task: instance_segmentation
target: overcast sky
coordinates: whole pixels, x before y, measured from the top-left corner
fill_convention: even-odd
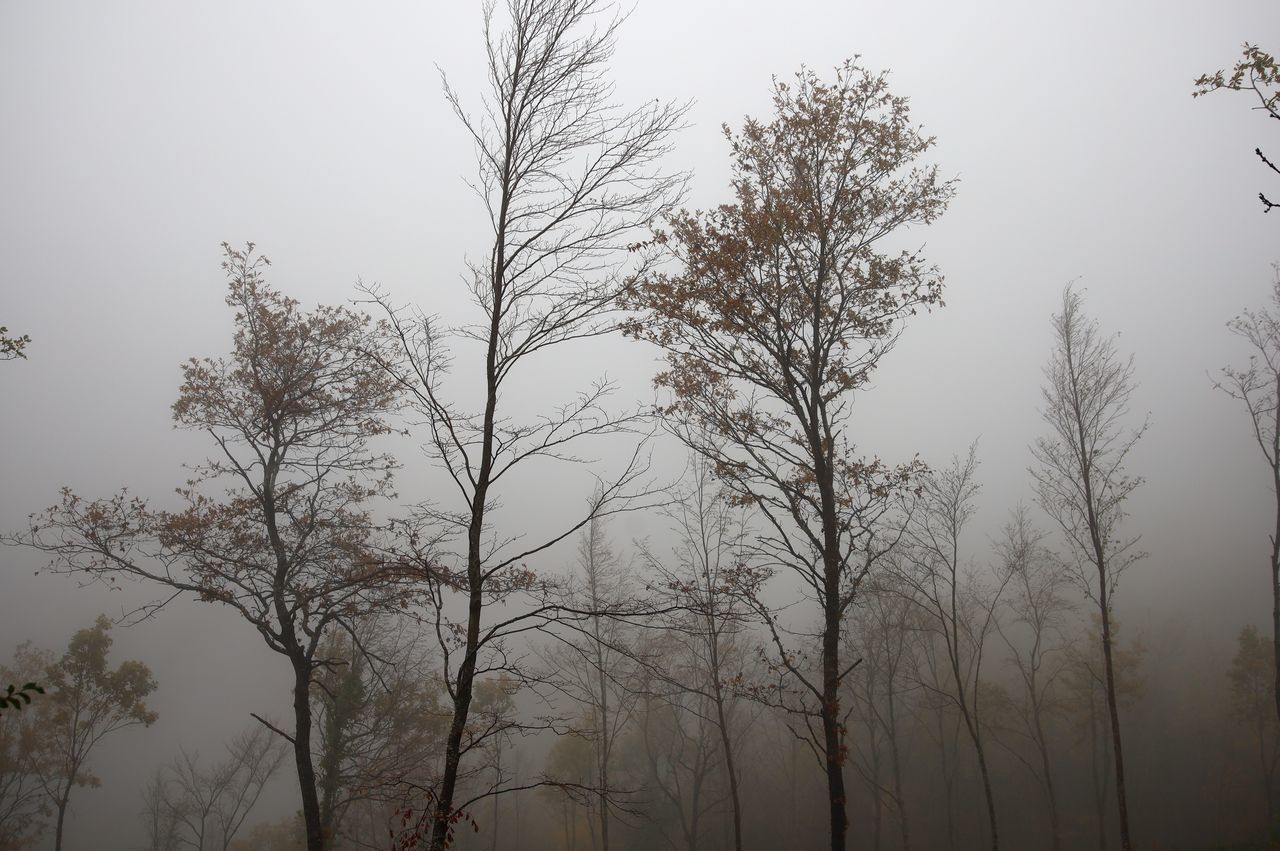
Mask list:
[[[1152,556],[1124,579],[1117,608],[1126,624],[1178,617],[1215,641],[1267,616],[1265,565],[1270,497],[1240,410],[1211,388],[1211,373],[1245,354],[1222,326],[1241,309],[1267,299],[1271,261],[1280,260],[1280,212],[1264,217],[1255,194],[1280,191],[1251,153],[1257,144],[1280,154],[1280,135],[1242,93],[1191,99],[1195,76],[1233,63],[1245,39],[1280,50],[1280,9],[1273,0],[1250,2],[888,2],[640,0],[621,34],[614,70],[620,101],[693,100],[670,167],[693,171],[689,204],[701,208],[727,200],[728,157],[719,125],[768,114],[770,80],[808,65],[823,75],[847,56],[892,72],[892,90],[911,97],[914,118],[939,140],[931,158],[961,182],[952,208],[935,226],[909,235],[947,275],[946,307],[915,322],[859,403],[857,437],[866,452],[942,463],[980,434],[984,489],[975,558],[1012,503],[1029,496],[1027,445],[1037,436],[1040,369],[1050,347],[1049,316],[1068,280],[1086,286],[1086,308],[1137,357],[1137,417],[1150,410],[1151,430],[1133,456],[1133,471],[1146,477],[1130,522]],[[470,143],[441,96],[439,67],[467,102],[478,102],[482,66],[479,2],[284,3],[61,2],[0,0],[0,324],[33,337],[27,362],[0,364],[1,529],[17,529],[65,484],[92,496],[123,486],[163,499],[207,449],[200,436],[173,431],[169,413],[185,357],[225,353],[231,338],[218,243],[254,240],[273,261],[270,282],[308,304],[348,300],[359,277],[445,317],[467,318],[462,261],[485,250],[483,210],[465,185],[474,168]],[[142,751],[150,768],[183,744],[212,750],[251,708],[285,707],[279,664],[232,614],[192,604],[118,637],[119,657],[143,658],[160,679],[158,729],[127,735],[101,758]],[[35,571],[41,557],[5,549],[0,552],[0,656],[25,637],[56,647],[100,611],[117,612],[128,599]],[[648,397],[653,355],[634,342],[599,342],[586,362],[609,369],[629,399]],[[71,837],[87,835],[138,807],[136,789],[104,772],[104,789],[81,793]],[[425,492],[437,481],[406,446],[407,480]],[[216,719],[196,711],[210,699],[226,707]]]

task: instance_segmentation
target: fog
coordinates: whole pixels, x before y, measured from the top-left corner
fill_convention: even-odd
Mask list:
[[[772,120],[771,84],[807,67],[824,80],[848,57],[887,78],[935,144],[923,157],[956,192],[938,221],[892,236],[892,249],[918,249],[945,277],[941,304],[907,319],[903,336],[856,395],[848,433],[861,453],[943,469],[977,440],[975,513],[961,538],[961,560],[987,570],[1010,510],[1023,501],[1054,551],[1068,552],[1059,530],[1036,506],[1031,445],[1044,434],[1042,387],[1064,286],[1074,281],[1087,314],[1135,365],[1126,426],[1150,425],[1125,462],[1143,482],[1127,500],[1123,531],[1148,555],[1123,572],[1112,604],[1122,649],[1141,643],[1140,687],[1122,706],[1135,848],[1259,847],[1271,830],[1247,723],[1232,719],[1228,670],[1246,624],[1270,637],[1268,561],[1276,498],[1243,405],[1213,388],[1223,366],[1247,364],[1250,348],[1225,327],[1241,310],[1267,306],[1280,249],[1277,214],[1265,215],[1256,194],[1280,184],[1253,153],[1256,145],[1280,155],[1280,135],[1250,93],[1224,91],[1192,99],[1195,77],[1235,63],[1243,41],[1280,49],[1280,17],[1274,3],[1100,2],[700,3],[639,0],[620,28],[608,71],[617,104],[689,103],[660,169],[689,177],[682,207],[704,211],[732,201],[730,149],[720,126]],[[30,339],[24,358],[0,363],[1,533],[19,534],[68,487],[89,500],[127,489],[163,509],[181,508],[174,492],[217,447],[201,429],[175,429],[172,411],[189,357],[227,357],[234,329],[219,245],[252,242],[271,260],[266,282],[307,309],[361,300],[360,282],[451,326],[479,322],[466,264],[487,262],[494,233],[477,191],[475,145],[443,94],[442,73],[472,117],[487,91],[481,3],[91,3],[5,1],[0,17],[0,324]],[[184,595],[142,623],[114,628],[110,662],[143,661],[159,685],[146,701],[159,720],[107,736],[88,761],[102,786],[73,789],[64,848],[145,848],[143,787],[184,750],[212,763],[256,715],[291,724],[290,665],[232,610]],[[744,685],[735,727],[747,848],[826,847],[828,799],[822,765]],[[58,653],[101,612],[118,619],[169,592],[123,578],[116,588],[49,569],[51,556],[28,547],[0,547],[0,665],[25,641]],[[966,739],[929,739],[944,721],[915,688],[901,743],[914,848],[989,846],[982,789]],[[505,410],[533,418],[607,374],[617,408],[665,403],[659,350],[616,333],[575,341],[526,366],[503,393]],[[457,848],[560,848],[602,848],[593,799],[537,788],[478,803]],[[492,534],[542,539],[578,521],[597,481],[623,469],[633,443],[613,436],[584,467],[535,466],[503,486]],[[620,733],[614,848],[689,848],[636,742],[644,702],[617,681],[634,714]],[[886,744],[875,750],[857,692],[870,660],[849,680],[849,847],[901,848],[898,815],[884,792]],[[1004,845],[1051,848],[1038,789],[1008,723],[992,721],[987,737]],[[445,470],[425,456],[422,420],[406,414],[372,445],[399,458],[393,497],[373,510],[380,520],[456,494]],[[1066,711],[1053,722],[1065,848],[1098,848],[1087,733]],[[620,513],[601,526],[632,595],[661,584],[644,552],[663,562],[678,541],[669,518],[656,508]],[[550,775],[557,740],[547,729],[511,738],[502,757],[517,786]],[[301,806],[292,756],[274,774],[243,826],[291,819]],[[789,573],[777,572],[764,595],[794,629],[811,631],[818,615]],[[733,847],[718,757],[710,755],[704,848]],[[689,471],[685,446],[657,428],[647,480],[666,485]],[[483,373],[474,348],[458,345],[449,391],[470,406],[483,404]],[[580,533],[524,561],[535,574],[567,578],[580,568]],[[562,692],[548,702],[525,689],[513,697],[523,724],[556,712],[561,731],[582,713]],[[1015,688],[1009,648],[994,633],[987,648],[990,681]],[[538,634],[519,648],[534,664],[556,666],[555,640]],[[753,650],[766,639],[743,638],[745,680],[769,680]],[[1073,589],[1072,635],[1088,632],[1090,605]],[[891,633],[858,627],[857,657]],[[628,620],[618,646],[660,629]],[[1106,792],[1107,841],[1118,848],[1112,788]],[[475,751],[469,768],[489,770],[491,754]],[[951,805],[942,782],[956,771]],[[53,848],[51,829],[32,848]]]

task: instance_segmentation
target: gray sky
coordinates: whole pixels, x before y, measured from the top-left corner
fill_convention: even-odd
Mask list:
[[[693,170],[692,207],[727,201],[728,154],[718,128],[747,114],[768,117],[768,82],[807,64],[821,73],[855,53],[871,68],[892,68],[892,89],[911,97],[915,118],[939,139],[933,159],[962,181],[953,207],[934,227],[910,235],[947,274],[947,307],[914,323],[860,404],[859,435],[868,452],[940,462],[982,435],[983,527],[994,528],[1015,500],[1029,497],[1026,448],[1038,433],[1039,372],[1050,345],[1048,320],[1064,283],[1079,277],[1089,310],[1137,356],[1138,412],[1150,410],[1152,426],[1132,460],[1149,484],[1134,499],[1131,526],[1152,556],[1123,580],[1121,619],[1213,616],[1215,640],[1267,615],[1264,568],[1269,494],[1239,409],[1211,389],[1208,373],[1243,355],[1222,323],[1267,296],[1271,261],[1280,260],[1280,214],[1263,215],[1254,195],[1271,183],[1251,152],[1260,143],[1280,155],[1280,136],[1241,93],[1191,100],[1196,75],[1232,64],[1245,39],[1280,50],[1280,11],[1274,2],[818,2],[769,3],[641,0],[623,31],[614,67],[620,101],[694,99],[671,167]],[[27,362],[0,365],[4,486],[0,493],[0,528],[17,529],[65,483],[90,496],[124,486],[161,499],[184,478],[180,463],[204,457],[206,441],[171,429],[169,412],[185,357],[222,354],[231,340],[217,245],[254,240],[274,262],[270,282],[306,303],[345,301],[359,276],[445,317],[468,317],[460,275],[465,254],[484,251],[482,209],[464,184],[473,169],[470,145],[442,99],[437,64],[467,101],[477,103],[482,64],[479,3],[77,3],[0,0],[0,323],[34,338]],[[122,735],[97,764],[128,754],[134,770],[169,758],[180,743],[212,751],[250,708],[285,707],[280,665],[230,613],[188,604],[161,621],[117,634],[118,658],[143,658],[160,678],[158,729]],[[99,611],[117,612],[135,598],[33,572],[40,557],[0,550],[0,649],[29,637],[55,648]],[[136,790],[104,769],[105,788],[81,793],[71,837],[88,835],[138,807]],[[589,362],[606,365],[627,398],[647,397],[653,357],[635,343],[598,342]],[[405,446],[406,481],[425,492],[437,481]],[[535,376],[572,390],[572,375]],[[226,707],[215,720],[199,708],[210,700]]]

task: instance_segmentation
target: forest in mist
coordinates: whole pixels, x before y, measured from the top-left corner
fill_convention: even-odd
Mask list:
[[[675,32],[712,33],[700,12],[582,0],[468,3],[432,22],[426,83],[441,108],[416,125],[398,63],[415,30],[394,16],[255,19],[262,30],[161,12],[116,22],[1,7],[0,51],[0,118],[15,131],[0,146],[0,256],[8,256],[0,330],[6,482],[0,500],[0,851],[21,849],[742,851],[746,849],[1280,849],[1280,212],[1280,77],[1274,16],[1229,15],[1234,40],[1220,50],[1190,13],[1116,18],[1117,33],[1155,32],[1170,50],[1119,49],[1142,73],[1159,94],[1126,125],[1064,87],[1063,108],[996,93],[1005,71],[943,62],[913,77],[907,47],[860,55],[854,33],[801,39],[780,20],[788,51],[732,50],[753,64],[715,73],[731,38],[707,45],[701,78]],[[999,103],[1011,122],[930,118],[964,96]],[[445,176],[402,164],[397,126]],[[41,66],[40,44],[86,54],[80,64]],[[379,248],[414,243],[413,227],[431,235],[385,264]],[[1090,131],[1051,141],[1065,112]],[[137,59],[136,98],[112,76]],[[237,79],[229,43],[253,57]],[[716,93],[756,86],[740,103]]]

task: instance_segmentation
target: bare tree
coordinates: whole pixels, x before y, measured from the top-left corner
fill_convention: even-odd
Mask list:
[[[64,488],[62,502],[32,519],[27,535],[7,538],[52,553],[55,567],[112,582],[122,575],[158,585],[171,592],[164,603],[184,592],[235,609],[292,668],[293,733],[271,727],[293,745],[310,851],[320,851],[325,846],[313,758],[311,692],[316,671],[329,664],[317,652],[327,631],[397,603],[403,577],[401,565],[376,556],[369,501],[389,493],[392,458],[370,451],[369,440],[388,431],[384,416],[395,405],[395,388],[380,369],[360,356],[370,332],[368,318],[343,308],[320,307],[310,314],[264,283],[265,258],[224,245],[229,305],[236,311],[233,352],[229,359],[193,359],[183,366],[184,381],[173,410],[178,425],[207,432],[216,445],[215,456],[194,468],[192,482],[179,492],[187,506],[179,512],[156,511],[124,491],[109,499],[86,501]]]
[[[650,673],[677,693],[673,709],[692,714],[717,737],[732,815],[734,849],[742,851],[742,809],[736,755],[740,731],[738,694],[747,662],[741,637],[751,613],[736,593],[736,575],[743,562],[747,529],[742,506],[734,506],[716,483],[711,465],[705,455],[691,455],[687,485],[675,492],[673,502],[662,510],[678,540],[668,559],[642,547],[641,556],[656,580],[657,592],[671,603],[667,649]]]
[[[178,851],[181,847],[179,820],[169,789],[169,767],[161,764],[143,788],[142,797],[144,809],[139,815],[147,838],[147,851]]]
[[[1078,631],[1067,650],[1067,666],[1062,679],[1067,711],[1074,717],[1079,738],[1088,742],[1089,774],[1098,833],[1096,847],[1104,851],[1109,847],[1107,805],[1114,769],[1113,753],[1114,739],[1108,733],[1112,682],[1116,701],[1121,708],[1131,705],[1141,694],[1145,685],[1140,671],[1147,649],[1137,640],[1124,647],[1119,640],[1120,626],[1116,619],[1111,620],[1112,644],[1111,682],[1107,678],[1107,666],[1100,637],[1101,617],[1095,612],[1092,617],[1092,628]]]
[[[634,771],[652,797],[649,816],[668,844],[694,851],[703,846],[710,815],[724,800],[714,784],[719,746],[705,697],[673,688],[661,678],[652,677],[653,669],[646,667],[638,677],[642,702],[637,708],[631,738],[640,740],[632,749],[643,753],[643,769]],[[660,634],[650,649],[655,652],[668,647],[677,655],[680,649],[669,641],[670,634]],[[667,828],[670,813],[678,826],[678,841]]]
[[[945,654],[946,679],[926,684],[940,697],[954,702],[976,755],[983,788],[992,848],[999,848],[998,822],[984,737],[981,678],[988,640],[997,629],[999,603],[1011,577],[1007,571],[998,570],[994,583],[985,582],[972,565],[966,566],[961,553],[962,533],[976,510],[975,499],[980,487],[976,477],[978,463],[976,441],[963,458],[956,456],[947,468],[927,474],[909,515],[898,562],[900,575],[923,614],[928,628],[940,641]]]
[[[394,309],[384,294],[370,293],[387,310],[393,349],[382,362],[411,396],[428,430],[428,449],[447,472],[461,502],[458,511],[429,507],[422,518],[432,527],[466,539],[456,567],[430,593],[432,599],[460,594],[467,610],[457,625],[458,644],[444,643],[444,685],[454,706],[440,779],[433,789],[429,847],[442,850],[459,810],[456,800],[474,683],[496,655],[504,633],[533,628],[548,612],[538,602],[526,622],[485,621],[485,610],[529,589],[532,578],[525,562],[634,496],[642,465],[639,458],[607,482],[584,516],[538,542],[519,541],[520,532],[495,533],[499,484],[535,460],[583,460],[573,452],[580,440],[621,434],[640,425],[642,412],[612,413],[603,408],[612,386],[604,381],[542,416],[518,422],[505,411],[503,395],[514,382],[528,381],[530,359],[558,345],[610,333],[616,325],[611,316],[634,235],[666,212],[682,192],[683,176],[663,174],[658,165],[683,117],[683,107],[655,102],[631,111],[615,107],[606,74],[620,20],[603,0],[507,0],[502,17],[491,3],[484,8],[489,91],[477,116],[468,111],[461,96],[445,81],[445,94],[475,144],[479,174],[474,186],[488,213],[492,238],[483,261],[470,264],[470,289],[483,321],[449,331],[438,320]],[[449,399],[443,383],[452,361],[449,341],[478,344],[481,355],[479,410],[471,412]],[[447,561],[448,552],[436,552],[435,561]]]
[[[604,614],[621,609],[637,590],[628,579],[628,566],[622,562],[608,540],[605,519],[596,516],[583,529],[579,537],[575,596],[577,608],[589,613],[576,629],[566,631],[548,658],[554,672],[548,677],[558,690],[580,706],[582,715],[590,720],[582,734],[591,742],[594,762],[593,786],[596,799],[596,823],[601,851],[608,851],[615,790],[611,774],[619,737],[634,715],[638,696],[629,683],[634,637],[627,634],[626,624]]]
[[[1046,368],[1042,415],[1050,434],[1037,440],[1032,449],[1037,466],[1032,468],[1039,504],[1063,531],[1074,560],[1075,576],[1081,588],[1098,607],[1122,849],[1130,851],[1131,845],[1121,732],[1112,647],[1112,604],[1117,582],[1123,571],[1144,555],[1136,547],[1138,539],[1122,537],[1121,526],[1126,515],[1125,502],[1142,481],[1126,474],[1124,461],[1147,427],[1145,422],[1132,432],[1125,425],[1134,384],[1133,359],[1121,356],[1112,337],[1104,337],[1096,322],[1084,316],[1079,293],[1069,286],[1063,291],[1061,311],[1053,316],[1055,345]]]
[[[174,827],[180,844],[202,851],[228,851],[237,833],[259,799],[263,788],[279,767],[288,750],[284,742],[263,726],[255,725],[239,734],[226,745],[227,756],[208,770],[200,767],[198,754],[184,751],[173,762],[166,775],[155,778],[164,785],[157,791],[149,790],[148,796],[159,794],[169,816],[158,815],[153,821],[158,829],[152,833],[163,838]],[[168,785],[175,787],[170,793]]]
[[[827,778],[831,848],[844,849],[847,821],[843,767],[846,752],[840,684],[853,666],[841,658],[841,625],[864,577],[889,547],[881,525],[895,503],[890,496],[912,476],[913,466],[894,469],[856,455],[847,429],[853,398],[899,337],[902,319],[940,298],[941,278],[917,253],[881,254],[879,240],[911,223],[928,223],[943,212],[954,184],[938,180],[936,168],[914,165],[933,143],[910,122],[906,99],[890,95],[886,78],[847,62],[828,85],[808,70],[774,88],[775,119],[766,125],[749,119],[740,135],[729,132],[736,202],[705,214],[682,213],[670,220],[671,233],[658,236],[680,267],[675,273],[637,276],[627,302],[638,314],[628,331],[665,349],[669,366],[655,381],[675,394],[667,415],[681,440],[712,463],[717,476],[739,501],[758,510],[765,529],[753,545],[760,569],[793,572],[821,617],[816,634],[797,637],[818,655],[817,672],[804,670],[786,632],[772,615],[767,619],[793,717],[804,729]]]
[[[1033,526],[1026,505],[1019,504],[1004,527],[997,543],[997,552],[1004,572],[1011,577],[1011,591],[1005,603],[1010,616],[1007,625],[997,620],[996,625],[1010,652],[1017,674],[1021,694],[1010,701],[1019,735],[1031,744],[1036,758],[1029,761],[1016,747],[1009,750],[1026,766],[1043,790],[1048,810],[1054,851],[1061,849],[1062,830],[1050,748],[1049,721],[1060,708],[1054,691],[1066,664],[1066,619],[1073,607],[1065,592],[1069,580],[1063,563],[1044,544],[1045,534]]]
[[[903,749],[904,727],[910,707],[910,695],[919,689],[911,680],[912,672],[918,669],[918,614],[907,590],[889,573],[877,578],[867,586],[861,606],[854,611],[846,634],[851,653],[863,659],[855,673],[853,693],[860,706],[868,731],[867,736],[857,749],[863,757],[854,763],[861,770],[875,800],[875,833],[879,842],[881,801],[886,798],[892,801],[903,851],[909,851],[911,844],[910,822],[908,817]],[[880,769],[880,741],[888,746],[888,781],[882,780]]]
[[[1269,568],[1272,602],[1272,639],[1274,660],[1273,695],[1277,718],[1280,719],[1280,263],[1273,267],[1274,279],[1269,307],[1259,311],[1247,310],[1227,324],[1231,333],[1247,342],[1251,350],[1248,366],[1244,368],[1225,367],[1215,387],[1244,405],[1248,413],[1253,438],[1266,464],[1275,503],[1275,520],[1270,536]]]

